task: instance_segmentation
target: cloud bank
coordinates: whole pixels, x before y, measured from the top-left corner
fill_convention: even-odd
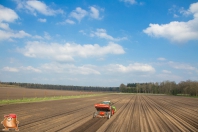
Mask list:
[[[173,42],[182,43],[192,40],[198,40],[198,5],[198,1],[197,3],[191,4],[189,9],[185,12],[189,12],[187,13],[182,12],[185,14],[193,14],[193,19],[186,22],[173,21],[167,24],[149,24],[149,27],[143,30],[143,32],[150,36],[155,37],[160,37],[165,38]]]
[[[29,41],[25,47],[17,49],[17,51],[23,54],[24,56],[38,58],[43,58],[52,59],[58,61],[73,61],[74,59],[74,57],[80,57],[84,58],[91,57],[96,57],[105,55],[110,54],[124,54],[125,52],[122,46],[112,42],[110,42],[105,46],[101,46],[97,44],[87,44],[83,45],[72,43],[67,43],[62,45],[57,43],[54,43],[48,44],[44,42],[34,41]]]

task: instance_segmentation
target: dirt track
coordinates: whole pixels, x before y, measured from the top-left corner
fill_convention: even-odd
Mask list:
[[[130,132],[134,131],[140,132],[140,131],[144,132],[149,131],[153,132],[184,131],[186,132],[191,131],[198,132],[198,99],[194,98],[179,97],[158,95],[150,95],[116,94],[112,94],[114,95],[109,95],[79,99],[73,99],[54,101],[42,102],[38,103],[20,104],[12,105],[0,106],[0,118],[2,122],[4,114],[16,113],[20,122],[19,127],[20,131],[25,132],[42,132],[44,131],[49,132],[53,132],[58,131],[65,132],[70,131],[81,132],[85,131],[90,132],[94,131],[103,132]],[[95,111],[94,104],[104,100],[111,100],[117,108],[117,112],[108,120],[105,118],[92,118],[93,112]],[[0,130],[4,127],[0,124]]]

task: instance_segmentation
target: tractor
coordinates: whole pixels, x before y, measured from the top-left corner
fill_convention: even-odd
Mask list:
[[[113,103],[109,101],[104,101],[101,103],[95,104],[96,112],[93,113],[93,118],[98,117],[104,117],[108,119],[112,118],[110,117],[113,116],[116,111],[116,109],[114,105],[113,107]]]

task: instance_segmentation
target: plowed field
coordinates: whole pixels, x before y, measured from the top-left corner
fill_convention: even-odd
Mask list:
[[[66,96],[77,95],[81,95],[90,94],[99,93],[97,92],[93,92],[77,91],[60,90],[55,90],[39,89],[34,89],[18,87],[12,86],[14,87],[8,87],[0,86],[0,100],[7,99],[18,99],[27,98],[44,97],[61,96]]]
[[[177,97],[173,96],[157,95],[128,94],[110,94],[108,95],[98,96],[94,97],[62,100],[42,102],[36,103],[16,104],[0,106],[0,118],[2,122],[4,114],[16,113],[20,122],[19,127],[20,132],[56,132],[54,131],[67,132],[71,131],[74,132],[96,132],[148,132],[168,132],[172,131],[177,132],[183,131],[184,132],[198,132],[198,98]],[[94,110],[95,112],[94,104],[104,100],[109,100],[115,103],[117,111],[110,119],[102,118],[94,118],[92,117]],[[0,129],[3,129],[2,123]]]

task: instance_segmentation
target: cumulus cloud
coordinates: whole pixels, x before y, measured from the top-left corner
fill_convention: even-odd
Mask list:
[[[17,14],[12,9],[5,7],[1,5],[0,6],[0,28],[4,29],[5,30],[9,30],[10,28],[9,29],[9,24],[7,23],[13,22],[19,18]]]
[[[12,31],[8,31],[0,30],[0,41],[3,40],[8,40],[14,38],[19,38],[30,37],[31,35],[22,30],[17,32]]]
[[[129,66],[125,66],[121,64],[112,64],[108,66],[108,71],[115,72],[125,73],[136,72],[151,73],[155,72],[155,70],[151,65],[147,64],[138,63],[134,63],[132,64],[127,65]]]
[[[136,0],[121,0],[119,1],[131,4],[135,4],[136,2]]]
[[[92,18],[99,19],[99,10],[94,7],[90,7],[91,12],[90,15]]]
[[[75,59],[72,57],[84,57],[82,58],[91,57],[95,57],[102,56],[108,54],[124,54],[125,52],[123,48],[119,45],[115,43],[111,42],[109,42],[109,44],[103,47],[97,44],[87,44],[83,45],[71,43],[62,44],[54,43],[48,44],[43,42],[33,41],[31,42],[27,42],[27,44],[24,48],[20,49],[16,49],[25,56],[29,57],[42,58],[53,59],[57,61],[72,61]]]
[[[18,20],[18,15],[14,12],[16,11],[12,11],[14,10],[8,8],[1,5],[0,6],[0,22],[4,22],[2,21],[7,22],[12,22],[16,20],[17,18]]]
[[[90,17],[96,19],[102,19],[102,17],[100,17],[100,10],[103,11],[103,9],[99,9],[93,6],[88,7],[90,8]]]
[[[7,67],[9,66],[5,67],[2,69],[3,71],[14,72],[27,71],[40,73],[42,71],[37,68],[35,68],[31,66],[23,67],[25,66],[17,67]]]
[[[48,40],[52,39],[50,38],[52,37],[48,34],[50,33],[44,32],[44,38]]]
[[[16,68],[10,67],[5,67],[1,70],[11,72],[17,72],[20,71]]]
[[[117,41],[126,40],[127,38],[128,37],[117,38],[111,37],[113,36],[108,35],[105,29],[98,29],[94,32],[93,30],[90,35],[92,37],[96,37],[94,36],[101,38],[113,41]]]
[[[157,60],[161,61],[165,61],[166,59],[167,58],[159,57],[161,58],[157,58]]]
[[[38,35],[34,35],[33,37],[32,35],[32,38],[37,39],[42,39],[44,38]]]
[[[47,21],[46,19],[39,18],[38,20],[39,22],[43,22],[43,23]]]
[[[10,30],[9,25],[8,23],[1,23],[0,21],[0,28],[6,30]]]
[[[121,64],[113,64],[101,66],[92,65],[90,64],[86,64],[78,66],[70,63],[61,63],[54,62],[50,63],[48,63],[42,64],[39,68],[27,67],[24,68],[22,66],[21,69],[27,70],[28,68],[35,72],[45,72],[58,73],[62,74],[75,75],[79,74],[84,75],[89,75],[93,74],[96,75],[100,75],[104,74],[109,73],[112,75],[115,73],[120,73],[125,74],[129,73],[138,74],[145,74],[143,75],[154,73],[155,71],[155,70],[152,66],[148,64],[136,63],[130,64],[127,66],[125,66]]]
[[[35,68],[31,66],[26,66],[28,67],[21,67],[19,68],[23,71],[30,71],[34,72],[41,73],[41,70],[37,68]]]
[[[61,25],[70,24],[72,25],[76,23],[76,22],[70,19],[66,19],[65,21],[56,23],[57,25]]]
[[[76,75],[74,74],[88,75],[93,74],[100,75],[101,73],[97,70],[98,68],[96,66],[92,65],[87,65],[77,66],[73,64],[57,63],[48,63],[44,64],[39,68],[43,70],[42,71],[48,72],[51,71],[49,72],[60,73],[66,73]]]
[[[170,61],[168,62],[169,66],[170,66],[176,69],[185,70],[189,70],[198,72],[198,69],[197,68],[185,63],[181,63]]]
[[[66,23],[72,24],[75,24],[75,22],[69,19],[68,20],[67,18]]]
[[[163,73],[167,74],[171,74],[173,72],[166,70],[162,70]]]
[[[64,11],[60,9],[56,10],[52,9],[43,2],[35,0],[26,1],[16,0],[18,9],[25,9],[31,12],[32,14],[37,15],[36,12],[37,14],[37,12],[47,16],[53,16],[55,15],[64,13]]]
[[[17,14],[13,10],[8,8],[1,5],[0,6],[0,41],[5,40],[11,40],[11,42],[13,38],[19,38],[30,37],[38,39],[39,39],[43,38],[37,35],[33,36],[29,34],[22,30],[18,31],[14,31],[11,29],[10,28],[8,23],[9,23],[13,22],[19,18]],[[44,20],[44,19],[42,20],[43,22]],[[41,22],[41,19],[39,19],[40,20]]]
[[[150,36],[155,37],[160,37],[168,39],[171,41],[176,42],[182,43],[185,42],[192,40],[198,40],[198,5],[198,1],[197,3],[191,4],[189,10],[187,11],[191,13],[189,14],[193,14],[193,19],[186,22],[184,22],[174,21],[167,24],[150,24],[148,25],[150,26],[142,31]]]
[[[90,10],[85,10],[80,7],[78,7],[70,13],[69,17],[72,18],[76,19],[79,23],[83,18],[88,17],[99,20],[103,18],[100,16],[100,12],[103,11],[104,11],[104,10],[98,7],[94,6],[90,6],[90,8],[89,6]],[[66,22],[70,24],[75,24],[74,21],[73,21],[69,19],[67,19]]]
[[[80,23],[81,19],[88,15],[88,12],[87,11],[82,9],[81,7],[78,7],[70,13],[70,17],[77,19]]]

